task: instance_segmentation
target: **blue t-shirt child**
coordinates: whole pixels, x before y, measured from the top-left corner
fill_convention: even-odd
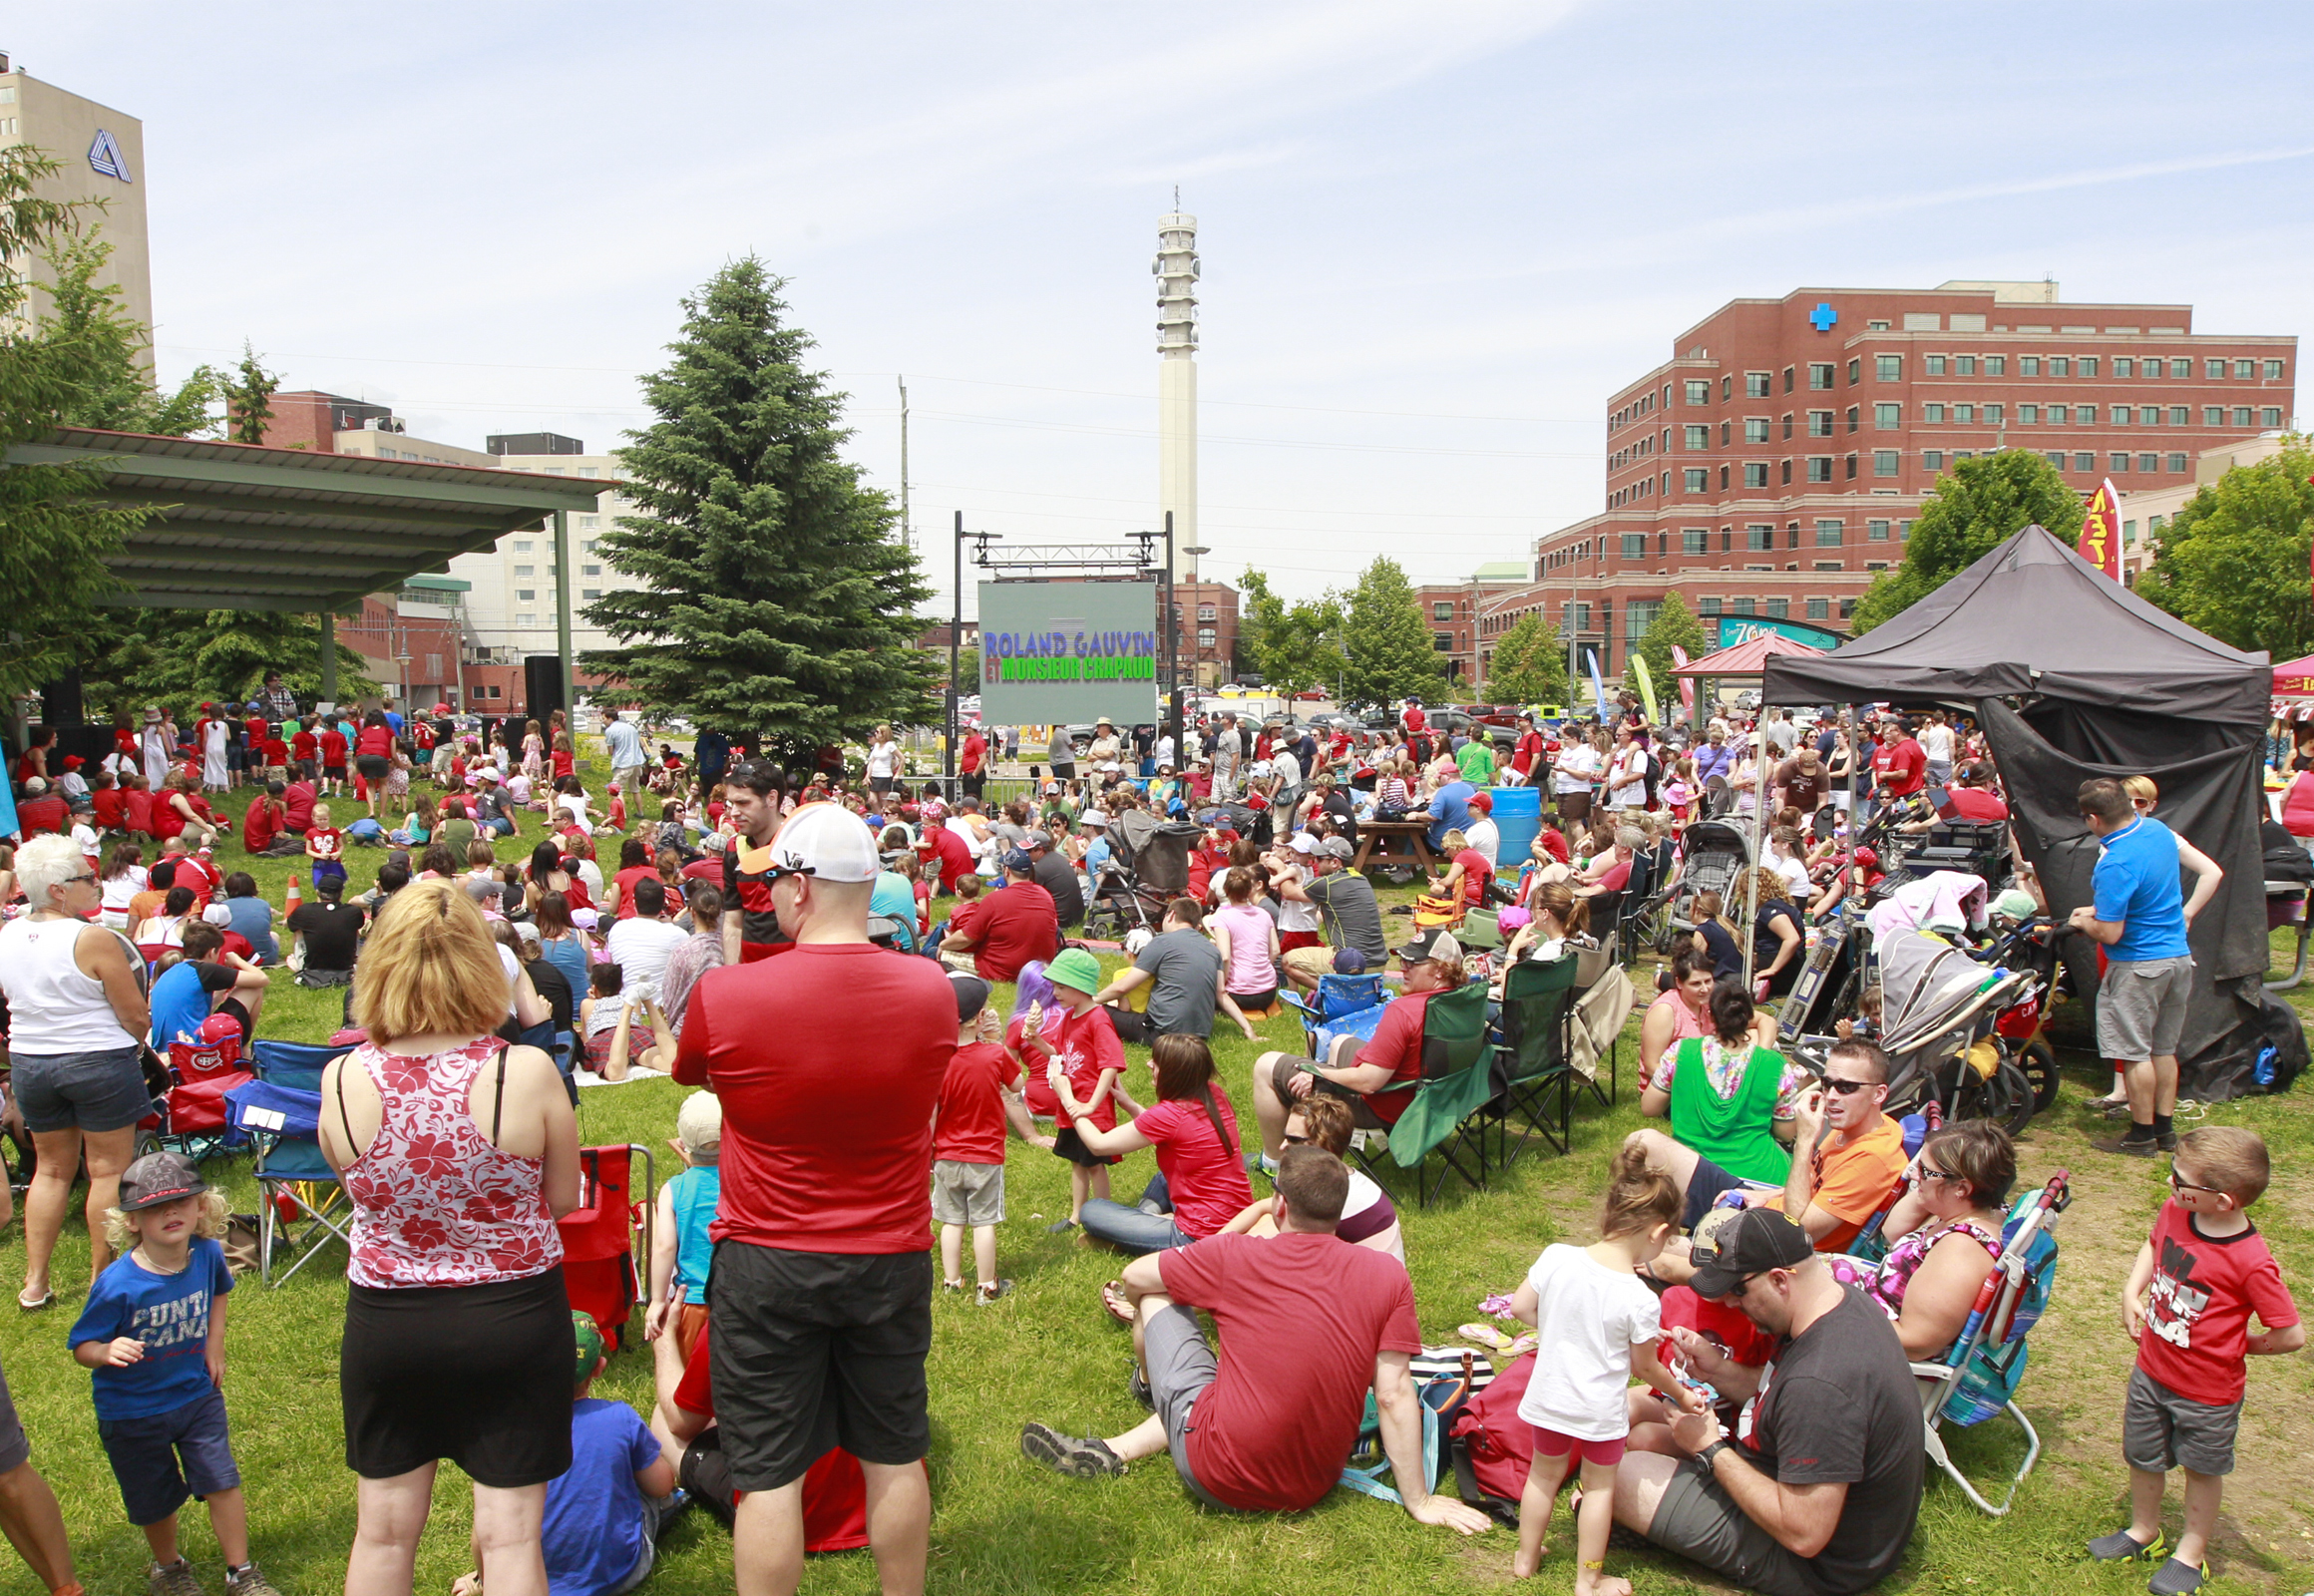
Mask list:
[[[205,1354],[212,1300],[232,1289],[232,1278],[217,1240],[196,1237],[191,1244],[187,1268],[176,1274],[158,1274],[139,1262],[134,1252],[121,1256],[100,1274],[68,1338],[68,1348],[127,1336],[145,1344],[144,1358],[125,1367],[101,1366],[93,1370],[93,1401],[100,1421],[157,1416],[207,1396],[214,1388],[206,1369]]]
[[[692,1304],[704,1304],[712,1252],[709,1228],[719,1208],[720,1165],[706,1164],[688,1167],[669,1180],[676,1223],[674,1279],[685,1288],[685,1300]]]
[[[2109,948],[2111,962],[2132,962],[2184,957],[2189,953],[2176,837],[2162,822],[2142,815],[2127,826],[2103,838],[2101,855],[2093,871],[2094,913],[2102,923],[2125,923],[2121,939]]]
[[[573,1460],[570,1469],[549,1483],[541,1537],[551,1596],[603,1596],[622,1587],[644,1554],[646,1504],[635,1474],[659,1459],[662,1447],[629,1404],[587,1396],[575,1401],[572,1424]]]

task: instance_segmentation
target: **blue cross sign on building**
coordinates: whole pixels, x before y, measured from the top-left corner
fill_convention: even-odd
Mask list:
[[[99,129],[88,153],[89,162],[95,171],[126,183],[133,182],[127,163],[114,137],[108,130]]]
[[[1837,313],[1828,302],[1820,302],[1811,312],[1808,319],[1819,332],[1828,330],[1838,321]]]

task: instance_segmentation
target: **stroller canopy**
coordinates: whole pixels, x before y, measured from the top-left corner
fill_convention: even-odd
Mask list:
[[[1883,1047],[1896,1058],[1939,1034],[1970,1006],[1980,993],[1999,979],[1994,972],[1939,938],[1917,930],[1895,931],[1878,943],[1883,1004]]]

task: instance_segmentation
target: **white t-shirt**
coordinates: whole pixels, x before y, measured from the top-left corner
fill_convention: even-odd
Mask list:
[[[1554,790],[1561,794],[1590,792],[1599,769],[1599,754],[1587,744],[1573,744],[1566,747],[1553,767]]]
[[[1517,1409],[1520,1419],[1581,1440],[1611,1440],[1630,1432],[1626,1393],[1631,1384],[1631,1349],[1654,1343],[1662,1334],[1658,1299],[1635,1275],[1613,1270],[1595,1261],[1584,1248],[1558,1243],[1546,1248],[1526,1277],[1537,1293],[1539,1352],[1530,1385]]]
[[[1770,850],[1764,857],[1764,863],[1782,878],[1794,895],[1793,903],[1801,903],[1812,895],[1812,887],[1804,860]]]
[[[1491,866],[1499,866],[1499,828],[1490,818],[1467,822],[1463,829],[1469,846],[1483,855]]]
[[[866,773],[871,780],[896,777],[901,753],[898,742],[875,743],[869,748],[866,764]]]
[[[637,916],[616,922],[606,939],[605,950],[610,961],[622,967],[624,992],[634,993],[640,984],[648,984],[653,992],[674,949],[687,940],[687,934],[669,922]]]

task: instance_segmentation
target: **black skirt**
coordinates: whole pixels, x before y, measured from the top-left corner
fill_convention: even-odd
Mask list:
[[[467,1287],[383,1289],[350,1284],[340,1367],[347,1464],[363,1478],[389,1479],[446,1457],[479,1484],[508,1489],[547,1483],[572,1466],[571,1423],[576,1343],[565,1279],[559,1266],[540,1275]]]

